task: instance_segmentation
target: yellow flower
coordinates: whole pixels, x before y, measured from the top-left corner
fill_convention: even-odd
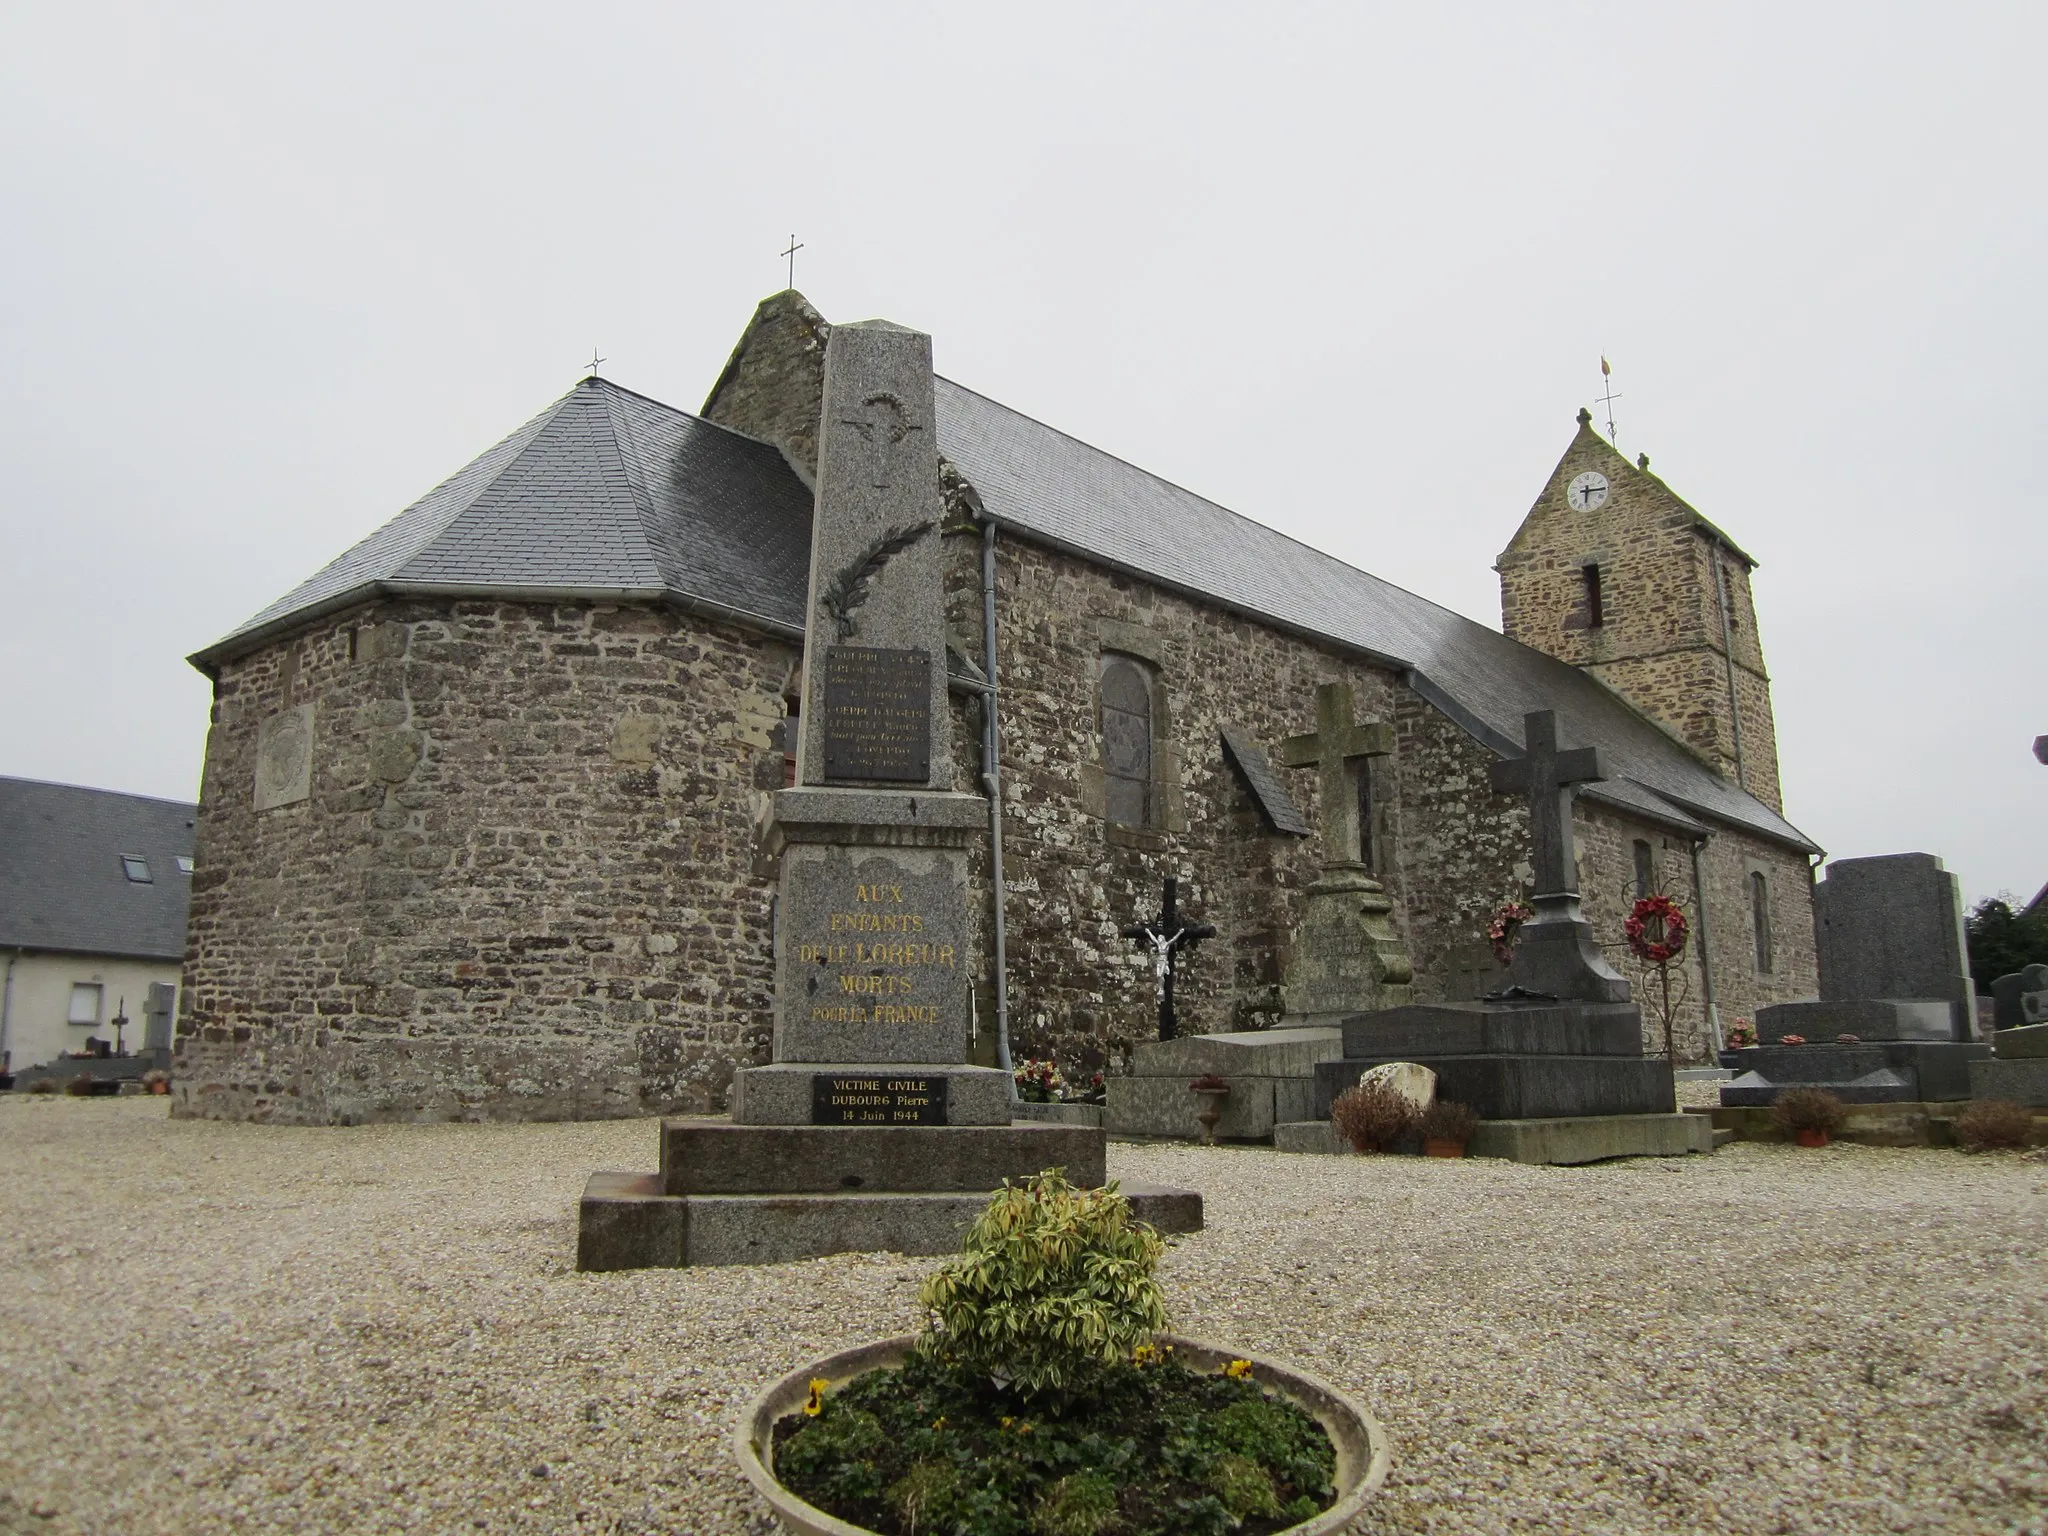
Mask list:
[[[1021,1435],[1031,1434],[1032,1426],[1028,1421],[1017,1424],[1017,1432]]]
[[[999,1424],[1001,1428],[1006,1429],[1010,1428],[1014,1419],[1010,1416],[1001,1416],[999,1419]]]
[[[931,1427],[935,1431],[942,1430],[946,1422],[945,1417],[942,1415],[934,1421]]]
[[[826,1378],[813,1378],[809,1384],[809,1395],[803,1407],[805,1415],[815,1417],[822,1411],[824,1394],[830,1384]]]
[[[1149,1343],[1137,1345],[1133,1352],[1133,1360],[1136,1365],[1143,1366],[1156,1362],[1160,1357],[1160,1352],[1157,1346]]]
[[[1225,1366],[1223,1373],[1226,1377],[1237,1379],[1248,1379],[1252,1373],[1252,1365],[1248,1360],[1240,1359],[1234,1359]]]

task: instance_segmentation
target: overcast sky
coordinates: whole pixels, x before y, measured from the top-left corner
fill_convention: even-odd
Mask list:
[[[688,410],[698,407],[757,299],[785,285],[781,247],[797,233],[797,284],[832,319],[883,316],[930,331],[947,375],[1459,611],[1498,625],[1497,556],[1614,362],[1619,440],[1752,553],[1791,819],[1838,857],[1919,849],[1943,855],[1973,897],[2048,881],[2048,772],[2028,749],[2048,727],[2048,538],[2043,531],[2045,9],[2037,5],[895,6],[86,4],[0,12],[0,392],[0,772],[182,797],[196,794],[210,690],[181,658],[242,622],[576,382],[595,344],[610,378]]]

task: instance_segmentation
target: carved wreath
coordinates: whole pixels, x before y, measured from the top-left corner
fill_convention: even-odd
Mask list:
[[[879,534],[844,568],[827,584],[819,600],[834,621],[837,641],[844,642],[852,638],[858,628],[853,614],[870,596],[870,583],[892,557],[916,543],[933,526],[929,520],[905,527],[891,527]]]

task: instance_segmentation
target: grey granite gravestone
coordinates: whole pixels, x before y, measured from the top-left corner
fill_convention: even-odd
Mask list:
[[[1392,921],[1394,904],[1361,856],[1359,777],[1372,757],[1391,755],[1395,747],[1393,728],[1380,722],[1356,723],[1353,688],[1341,682],[1317,688],[1317,730],[1283,740],[1279,755],[1288,766],[1317,768],[1321,858],[1319,877],[1308,888],[1303,916],[1292,943],[1283,985],[1288,1021],[1311,1026],[1345,1014],[1407,1003],[1410,999],[1413,966]]]
[[[2048,1023],[2048,964],[2033,964],[1994,979],[1992,985],[1995,1029],[2001,1030]]]
[[[1994,996],[1998,1003],[2000,1025],[1992,1037],[1993,1060],[1972,1062],[1970,1069],[1971,1097],[1982,1099],[2001,1099],[2037,1107],[2048,1106],[2048,965],[2034,964],[1993,981]],[[2008,1027],[2003,1021],[2010,1016],[2015,1022]]]
[[[168,1069],[171,1064],[174,1032],[174,1011],[177,988],[170,983],[152,982],[149,986],[143,1011],[145,1023],[142,1051],[154,1067]]]
[[[1990,1048],[1977,1042],[1975,989],[1968,972],[1959,884],[1932,854],[1913,853],[1834,861],[1814,893],[1819,998],[1762,1007],[1755,1018],[1760,1044],[1740,1052],[1740,1074],[1720,1090],[1724,1106],[1768,1106],[1789,1086],[1823,1087],[1850,1103],[1950,1101],[1970,1097],[1973,1063],[1990,1058]]]
[[[594,1174],[581,1202],[579,1269],[774,1262],[873,1248],[923,1255],[952,1250],[995,1186],[1057,1166],[1078,1186],[1105,1182],[1103,1132],[1094,1126],[1012,1121],[1007,1075],[968,1063],[973,970],[967,907],[968,848],[986,825],[986,801],[952,789],[930,337],[881,322],[834,327],[826,351],[796,786],[774,795],[764,850],[779,861],[773,1062],[736,1074],[730,1121],[664,1121],[659,1174]],[[1199,1194],[1126,1184],[1139,1216],[1170,1232],[1200,1227]]]

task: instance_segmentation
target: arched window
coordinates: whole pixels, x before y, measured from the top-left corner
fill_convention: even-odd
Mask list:
[[[1100,676],[1102,753],[1107,821],[1140,829],[1151,825],[1153,764],[1153,705],[1151,680],[1139,664],[1125,656],[1104,656]]]
[[[1752,872],[1750,877],[1757,971],[1761,974],[1772,972],[1773,967],[1772,939],[1767,878],[1763,872]]]

